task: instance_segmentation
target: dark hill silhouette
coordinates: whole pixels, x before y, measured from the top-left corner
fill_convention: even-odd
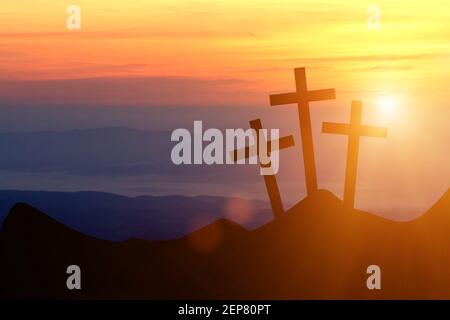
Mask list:
[[[178,240],[154,242],[135,240],[112,242],[90,238],[68,228],[29,206],[22,204],[15,205],[4,223],[1,233],[0,291],[3,298],[155,298],[159,299],[208,298],[258,299],[373,298],[450,298],[450,254],[448,250],[450,243],[450,195],[449,191],[427,212],[415,221],[405,222],[393,222],[361,211],[345,209],[341,201],[327,191],[320,191],[292,207],[282,218],[250,232],[230,221],[222,219]],[[66,290],[66,267],[72,264],[80,265],[82,272],[82,291]],[[366,268],[373,264],[381,266],[382,290],[368,290],[366,286]]]

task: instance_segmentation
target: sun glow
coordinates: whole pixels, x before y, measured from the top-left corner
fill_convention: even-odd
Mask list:
[[[392,117],[393,116],[397,113],[398,109],[398,102],[394,97],[390,96],[383,96],[378,99],[378,107],[380,111],[383,115]]]

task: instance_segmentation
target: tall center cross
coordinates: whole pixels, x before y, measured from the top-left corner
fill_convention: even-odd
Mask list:
[[[309,102],[335,99],[335,89],[312,90],[308,90],[307,86],[305,68],[297,68],[294,70],[295,76],[296,88],[296,92],[291,93],[270,95],[270,102],[271,106],[290,104],[297,103],[299,116],[304,164],[304,166],[307,194],[310,195],[317,190],[317,179],[314,154],[313,140],[309,106]]]
[[[231,157],[235,162],[244,158],[249,158],[255,156],[259,156],[259,145],[266,143],[268,152],[273,152],[291,147],[295,145],[294,139],[291,135],[279,138],[276,143],[278,146],[276,149],[273,145],[275,144],[273,140],[267,141],[263,141],[264,137],[260,132],[262,128],[262,124],[260,119],[257,119],[250,121],[250,127],[253,129],[256,136],[256,144],[252,146],[247,146],[242,149],[237,149],[231,152]],[[281,218],[284,210],[278,184],[275,175],[263,175],[264,180],[274,216],[275,219]],[[260,167],[270,167],[270,164],[264,164],[260,162]]]
[[[352,101],[350,124],[324,122],[322,126],[322,133],[328,133],[341,134],[349,136],[347,157],[346,172],[344,191],[344,204],[348,207],[353,208],[354,206],[357,174],[357,170],[359,147],[359,141],[361,136],[380,137],[387,137],[387,128],[361,125],[362,111],[362,101]]]

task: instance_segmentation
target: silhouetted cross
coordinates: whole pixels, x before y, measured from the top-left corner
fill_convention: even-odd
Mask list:
[[[298,105],[299,121],[300,125],[303,154],[307,194],[309,195],[313,193],[317,190],[317,180],[315,164],[312,132],[309,107],[309,102],[335,99],[335,89],[330,89],[316,90],[308,91],[307,86],[305,68],[297,68],[294,70],[295,76],[296,88],[296,92],[291,93],[270,95],[270,102],[271,106],[290,104],[297,103]]]
[[[332,123],[324,122],[322,126],[322,132],[325,133],[341,134],[349,136],[348,147],[344,193],[344,204],[349,207],[353,208],[354,207],[358,160],[359,142],[361,136],[380,137],[387,137],[387,128],[383,127],[365,126],[361,125],[362,111],[362,101],[352,101],[350,124]]]
[[[235,162],[244,158],[249,158],[255,156],[259,156],[259,152],[258,147],[260,144],[264,144],[265,141],[259,141],[259,139],[264,139],[264,135],[258,130],[262,129],[262,124],[260,118],[249,122],[251,127],[256,133],[256,145],[250,146],[232,151],[232,157]],[[263,175],[267,191],[270,201],[274,216],[275,219],[280,218],[284,211],[284,210],[280,194],[276,178],[274,174],[270,175]],[[272,149],[272,145],[276,140],[267,141],[267,149],[269,153],[272,151],[276,151],[294,146],[295,144],[292,134],[277,140],[278,144],[278,149]],[[260,166],[266,168],[270,168],[272,164],[262,164],[260,161]]]

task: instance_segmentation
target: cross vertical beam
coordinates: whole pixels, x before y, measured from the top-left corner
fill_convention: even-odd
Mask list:
[[[359,145],[360,137],[358,134],[357,129],[361,126],[362,110],[362,101],[352,101],[350,122],[352,126],[354,126],[353,134],[349,134],[346,170],[346,175],[344,187],[344,203],[348,206],[353,208],[355,199],[356,189],[357,172],[359,152]]]
[[[297,103],[301,136],[304,164],[305,177],[307,194],[310,195],[318,190],[314,151],[312,129],[309,106],[309,102],[335,99],[335,90],[333,89],[314,90],[310,91],[307,88],[306,73],[305,68],[296,68],[294,71],[296,86],[296,92],[292,93],[270,95],[270,102],[271,106]]]
[[[295,75],[296,89],[297,93],[301,98],[298,103],[299,120],[301,132],[301,137],[304,161],[304,169],[306,177],[306,181],[307,193],[310,194],[314,192],[318,189],[313,142],[312,130],[309,106],[309,101],[306,99],[307,89],[305,67],[299,69],[295,69]]]

